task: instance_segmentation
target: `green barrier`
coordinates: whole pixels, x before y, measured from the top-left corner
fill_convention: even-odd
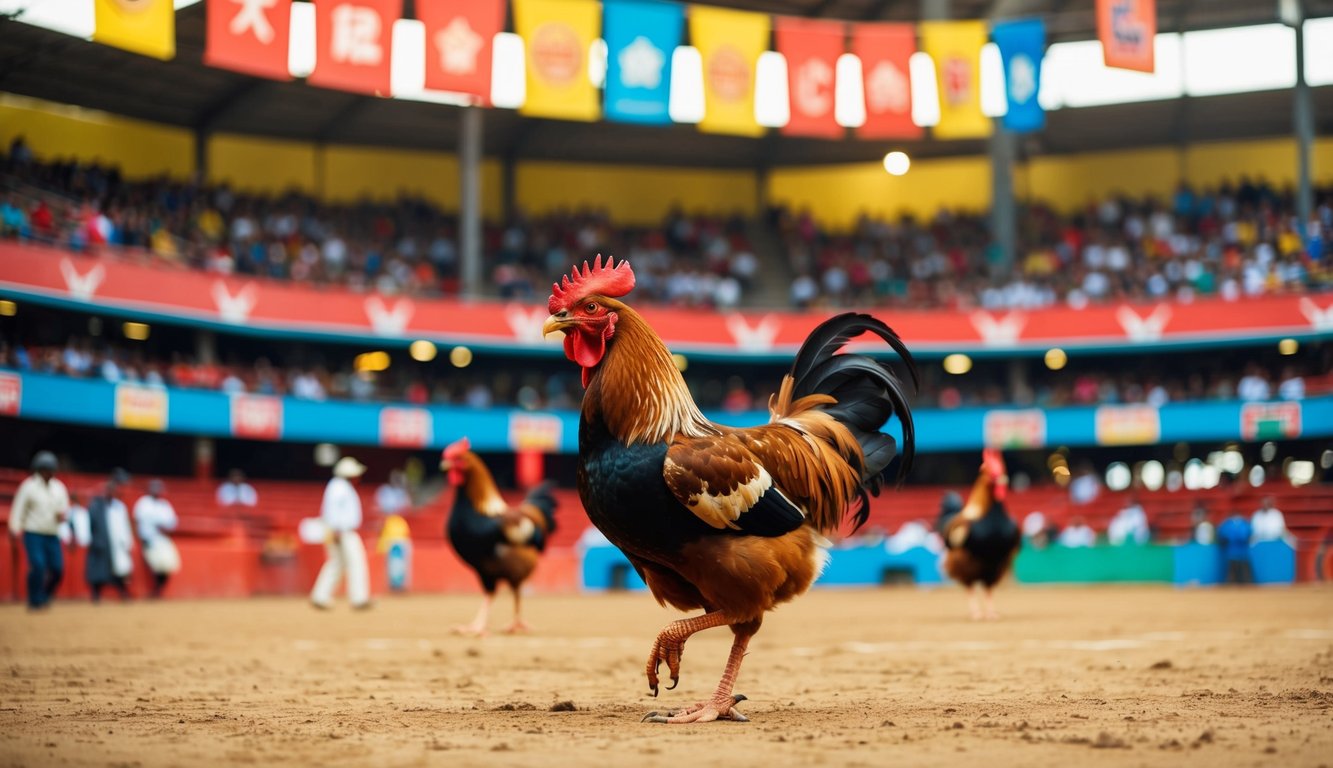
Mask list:
[[[1144,583],[1151,582],[1172,583],[1174,576],[1174,548],[1166,545],[1120,546],[1101,545],[1087,548],[1069,548],[1056,545],[1038,549],[1028,545],[1022,549],[1015,563],[1015,577],[1019,582],[1028,583]]]

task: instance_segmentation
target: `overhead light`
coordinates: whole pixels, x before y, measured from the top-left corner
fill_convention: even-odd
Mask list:
[[[910,168],[911,162],[909,156],[905,153],[901,151],[893,151],[886,154],[883,159],[883,165],[885,169],[890,175],[897,176],[902,176],[906,174]]]
[[[1149,460],[1141,465],[1139,475],[1144,487],[1150,491],[1157,491],[1162,487],[1165,477],[1165,471],[1163,466],[1158,460]]]
[[[18,308],[16,302],[9,300],[0,300],[0,316],[12,317],[16,315]]]
[[[306,78],[314,71],[316,63],[316,11],[314,3],[292,2],[290,10],[290,18],[288,68],[291,75],[296,78]]]
[[[688,360],[686,356],[675,352],[672,356],[673,361],[678,370],[682,372],[686,371],[688,367]]]
[[[126,338],[137,341],[143,341],[149,338],[150,332],[150,325],[138,322],[125,322],[122,327],[123,334]]]
[[[946,372],[951,374],[958,375],[964,374],[971,370],[972,366],[972,359],[965,354],[955,353],[945,357],[943,361],[943,367]]]
[[[336,463],[340,456],[340,452],[336,445],[329,443],[320,443],[315,445],[314,450],[314,461],[317,466],[328,467]]]
[[[930,55],[919,51],[909,58],[909,72],[912,102],[911,115],[913,123],[920,127],[931,127],[937,125],[940,119],[940,107],[937,78],[934,63]]]
[[[835,68],[835,120],[841,127],[856,128],[864,125],[866,118],[866,108],[861,59],[854,54],[844,53],[837,60]]]
[[[762,126],[772,128],[781,128],[790,121],[790,96],[788,86],[788,64],[786,58],[780,53],[773,51],[766,51],[760,54],[756,67],[754,102],[754,115],[756,123]]]
[[[387,352],[381,351],[373,351],[357,355],[354,359],[353,367],[356,372],[361,373],[376,372],[386,370],[390,365],[390,358]]]
[[[677,123],[694,124],[698,123],[703,119],[705,112],[702,59],[699,50],[692,46],[679,46],[673,51],[668,110],[671,120]]]
[[[1288,356],[1295,355],[1299,348],[1299,344],[1297,340],[1292,338],[1283,338],[1278,345],[1278,350],[1281,355]]]
[[[428,362],[434,359],[437,354],[437,349],[435,344],[427,340],[417,340],[412,342],[409,348],[409,353],[413,360],[420,362]]]
[[[523,40],[518,34],[502,32],[496,34],[493,40],[491,98],[492,105],[499,108],[516,109],[522,106],[526,100],[526,88],[525,53]]]
[[[465,368],[470,365],[473,360],[473,353],[467,346],[456,346],[450,352],[449,358],[452,365],[458,368]]]
[[[1063,369],[1067,363],[1067,355],[1061,348],[1052,348],[1045,353],[1044,360],[1046,365],[1049,369],[1054,371]]]

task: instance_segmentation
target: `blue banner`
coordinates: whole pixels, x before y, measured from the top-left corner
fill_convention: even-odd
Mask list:
[[[996,23],[992,30],[992,36],[1000,51],[1004,68],[1008,109],[1002,123],[1006,129],[1020,133],[1042,130],[1045,124],[1044,112],[1038,100],[1041,77],[1041,68],[1046,42],[1045,22],[1039,18]]]
[[[604,5],[603,34],[607,44],[607,66],[604,113],[607,119],[622,122],[659,125],[671,123],[668,112],[672,54],[682,41],[684,18],[683,6],[669,2],[654,2],[650,0],[607,0]]]

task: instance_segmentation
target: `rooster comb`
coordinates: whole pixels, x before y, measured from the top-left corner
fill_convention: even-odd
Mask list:
[[[634,288],[635,278],[630,264],[624,260],[616,264],[613,256],[608,256],[604,264],[599,253],[590,268],[585,259],[581,271],[578,265],[573,266],[570,273],[562,278],[561,282],[552,284],[552,293],[548,301],[548,311],[552,314],[571,307],[574,303],[589,295],[600,295],[614,298],[624,296]]]
[[[467,437],[463,437],[444,448],[442,458],[448,460],[452,460],[458,457],[462,454],[470,450],[470,442]]]

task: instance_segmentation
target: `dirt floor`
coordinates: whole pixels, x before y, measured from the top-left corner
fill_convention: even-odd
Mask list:
[[[1333,589],[1179,591],[1167,588],[1008,588],[1000,594],[1001,622],[972,624],[958,590],[816,591],[771,616],[751,646],[737,689],[751,698],[741,706],[753,722],[681,726],[640,724],[647,709],[689,703],[711,693],[729,646],[730,632],[711,629],[688,642],[680,687],[653,700],[641,674],[651,640],[664,622],[677,617],[644,595],[536,597],[528,601],[533,634],[476,639],[450,636],[448,628],[471,617],[474,597],[384,598],[368,613],[317,612],[296,600],[60,605],[35,616],[12,604],[0,609],[0,766],[169,766],[277,764],[336,766],[534,766],[631,764],[635,766],[839,765],[1177,765],[1184,759],[1213,765],[1333,766]],[[507,603],[493,621],[508,622]]]

